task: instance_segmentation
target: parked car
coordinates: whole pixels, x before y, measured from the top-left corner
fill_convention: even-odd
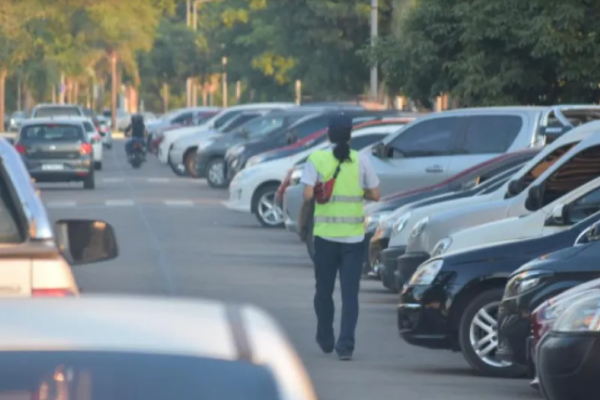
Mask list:
[[[20,127],[23,120],[27,118],[25,112],[21,111],[14,111],[10,116],[8,121],[7,130],[10,132],[14,132],[18,131]]]
[[[10,299],[0,302],[0,312],[3,316],[0,326],[0,389],[5,397],[18,398],[22,397],[47,399],[64,398],[75,400],[98,399],[186,399],[200,396],[204,400],[317,400],[315,391],[302,362],[283,332],[272,318],[262,310],[248,305],[229,305],[215,301],[113,296],[89,296],[75,299],[32,299],[28,301]]]
[[[426,261],[408,278],[400,296],[397,312],[400,335],[408,343],[422,347],[461,351],[472,368],[484,375],[504,377],[512,377],[524,375],[526,370],[523,366],[501,360],[497,354],[497,339],[498,311],[509,276],[522,265],[540,256],[572,246],[585,230],[600,220],[600,212],[559,233],[525,240],[517,240],[489,244],[476,248],[445,254]]]
[[[67,182],[76,181],[83,182],[84,189],[95,189],[93,149],[82,123],[78,121],[36,118],[24,121],[15,143],[15,147],[21,156],[31,177],[38,182]]]
[[[450,245],[454,248],[465,247],[457,242],[452,244],[451,234],[432,244],[429,238],[430,230],[426,231],[431,220],[444,220],[443,228],[459,234],[461,229],[504,218],[517,216],[532,212],[526,206],[528,193],[527,188],[542,184],[548,180],[555,181],[554,174],[561,174],[565,171],[570,171],[586,159],[580,159],[575,156],[585,145],[595,132],[600,132],[600,121],[595,121],[578,127],[566,133],[546,147],[500,188],[492,193],[482,196],[456,200],[435,205],[429,208],[425,207],[411,213],[398,211],[398,220],[404,224],[397,224],[399,229],[392,230],[389,246],[399,248],[398,265],[407,264],[401,268],[415,270],[419,265],[430,257],[447,251]],[[583,172],[577,180],[570,180],[566,186],[562,187],[560,193],[564,194],[598,175]],[[452,219],[454,226],[444,222]],[[456,218],[460,214],[462,219]],[[411,248],[407,251],[409,244]]]
[[[243,112],[255,110],[269,111],[289,108],[294,104],[290,103],[254,103],[252,104],[247,104],[234,106],[221,110],[210,119],[206,121],[202,124],[196,127],[169,130],[168,132],[164,132],[164,138],[160,144],[158,154],[159,161],[164,164],[168,163],[168,158],[171,148],[178,139],[185,136],[202,132],[202,138],[213,135],[216,129],[222,129],[225,124]]]
[[[270,150],[273,150],[296,142],[303,139],[311,140],[321,138],[321,140],[326,140],[326,132],[323,130],[327,128],[331,116],[340,112],[340,110],[334,109],[326,109],[320,113],[312,116],[308,116],[292,125],[288,129],[280,130],[261,138],[254,139],[233,147],[226,155],[225,159],[226,175],[228,183],[238,173],[244,169],[248,161],[255,156]],[[363,110],[344,110],[343,113],[353,119],[353,123],[358,123],[385,117],[401,116],[399,111],[376,112]]]
[[[193,146],[204,137],[208,137],[217,134],[228,134],[242,127],[249,122],[265,115],[273,110],[267,110],[258,109],[254,110],[244,111],[236,115],[220,127],[211,130],[197,131],[191,134],[185,134],[174,141],[169,151],[168,162],[175,174],[181,176],[187,175],[195,177],[196,173],[195,163],[197,147]]]
[[[105,148],[110,149],[112,148],[112,133],[110,127],[110,121],[105,117],[100,114],[97,118],[99,125],[99,133],[101,137],[102,143]]]
[[[0,260],[0,287],[0,297],[61,297],[76,296],[80,293],[70,268],[85,264],[113,259],[119,254],[112,226],[102,221],[84,220],[61,220],[53,225],[48,217],[41,199],[37,194],[21,157],[10,143],[0,138]]]
[[[310,115],[314,115],[322,111],[322,109],[305,107],[294,107],[284,110],[275,111],[261,118],[257,118],[239,129],[227,135],[215,135],[199,141],[196,153],[196,176],[199,178],[206,178],[209,185],[216,188],[222,188],[228,185],[225,174],[225,157],[227,152],[236,145],[252,140],[270,135],[285,129],[304,118]]]
[[[225,203],[226,207],[237,211],[253,213],[261,225],[267,227],[278,227],[283,226],[283,214],[280,207],[275,203],[275,194],[288,169],[299,160],[307,157],[315,151],[331,146],[329,142],[323,142],[313,146],[306,146],[302,151],[290,156],[258,164],[242,170],[232,181],[229,190],[229,200]],[[382,139],[399,128],[403,124],[368,124],[354,127],[350,144],[354,150],[359,150]]]
[[[32,109],[30,118],[72,117],[85,117],[85,114],[83,110],[80,106],[74,105],[62,104],[64,105],[54,104],[38,104]]]
[[[116,109],[116,124],[113,128],[118,131],[123,131],[130,125],[131,121],[131,113],[125,110],[121,109]],[[112,111],[109,109],[105,109],[101,114],[111,120],[111,126],[112,124]]]
[[[576,299],[557,319],[551,331],[544,336],[538,346],[537,357],[540,385],[549,400],[587,400],[593,398],[597,390],[597,374],[600,369],[599,355],[600,356],[598,316],[600,312],[600,294],[596,291],[586,296]]]
[[[176,109],[164,115],[160,118],[146,123],[146,129],[148,133],[148,141],[150,145],[150,149],[156,152],[160,143],[161,137],[164,131],[171,129],[182,128],[188,126],[197,126],[202,124],[221,110],[221,108],[213,107],[192,107],[190,108]]]
[[[100,134],[100,130],[94,124],[92,119],[88,117],[69,117],[69,118],[60,119],[63,120],[79,121],[83,126],[87,135],[88,142],[92,145],[92,151],[94,166],[95,170],[101,170],[103,165],[103,145],[102,140]]]
[[[600,268],[597,261],[600,256],[600,238],[596,237],[595,240],[580,243],[576,241],[574,246],[544,255],[525,264],[511,274],[508,280],[498,314],[498,357],[503,360],[525,366],[528,364],[528,342],[532,329],[530,318],[531,313],[543,302],[567,290],[584,283],[600,278]],[[596,223],[587,229],[597,231],[600,226]],[[594,216],[595,221],[600,220],[600,216]]]

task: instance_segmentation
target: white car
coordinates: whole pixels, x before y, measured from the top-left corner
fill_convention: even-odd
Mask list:
[[[562,231],[592,215],[600,210],[600,178],[596,178],[532,213],[488,223],[456,232],[448,237],[444,241],[432,255],[434,257],[440,254],[454,252],[498,242],[512,241],[519,239],[528,239],[539,236],[544,236]]]
[[[167,164],[170,151],[175,141],[180,138],[197,132],[208,131],[207,135],[214,134],[214,130],[218,129],[228,122],[228,121],[244,111],[255,110],[260,109],[264,110],[271,109],[282,109],[294,106],[294,103],[255,103],[251,104],[233,106],[222,110],[215,115],[203,124],[197,126],[171,130],[167,131],[163,133],[164,137],[159,145],[158,154],[159,161],[163,164]]]
[[[274,320],[262,310],[248,305],[229,305],[216,301],[124,296],[94,296],[60,299],[3,300],[0,304],[0,378],[3,398],[18,399],[25,398],[85,400],[96,399],[146,399],[259,400],[317,400],[316,393],[305,368],[290,342]]]
[[[240,212],[253,213],[261,224],[266,227],[278,227],[283,225],[284,217],[282,210],[275,202],[275,195],[280,184],[284,179],[289,169],[293,167],[297,162],[308,157],[314,151],[325,148],[332,145],[327,141],[314,146],[306,148],[293,155],[253,165],[249,159],[249,166],[236,175],[230,184],[229,191],[229,200],[224,203],[227,208]],[[390,134],[395,132],[405,125],[400,123],[393,124],[386,124],[384,120],[372,126],[367,122],[365,127],[355,129],[352,134],[351,145],[352,149],[359,150],[383,139]]]

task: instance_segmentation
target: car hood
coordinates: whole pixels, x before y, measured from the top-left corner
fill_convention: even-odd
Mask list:
[[[528,262],[515,271],[514,274],[525,272],[531,270],[544,270],[558,272],[566,268],[574,270],[581,266],[580,263],[573,263],[573,261],[564,262],[569,260],[588,248],[588,246],[598,245],[598,242],[593,242],[587,244],[574,246],[562,249],[546,254],[544,254]]]

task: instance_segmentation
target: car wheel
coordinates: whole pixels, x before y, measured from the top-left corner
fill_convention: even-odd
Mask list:
[[[207,168],[207,181],[210,187],[215,188],[223,188],[227,187],[227,181],[225,175],[225,162],[223,158],[215,158],[208,163]]]
[[[187,175],[195,179],[197,179],[196,163],[196,149],[192,148],[187,151],[186,152],[184,156],[184,169]]]
[[[495,288],[484,291],[471,300],[464,310],[459,326],[458,338],[460,347],[465,358],[470,365],[482,375],[494,377],[511,378],[523,376],[526,371],[520,366],[494,358],[498,346],[497,315],[501,300],[504,292],[504,288]]]
[[[94,166],[95,170],[102,170],[102,167],[103,165],[101,161],[99,162],[94,162]]]
[[[95,182],[94,175],[95,174],[91,173],[84,179],[83,184],[84,189],[89,189],[87,190],[95,189]]]
[[[284,218],[282,209],[276,204],[275,199],[277,189],[279,185],[269,185],[262,188],[255,194],[253,198],[256,203],[254,208],[256,217],[262,226],[272,228],[284,227]]]

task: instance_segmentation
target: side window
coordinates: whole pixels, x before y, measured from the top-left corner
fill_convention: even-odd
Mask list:
[[[600,188],[590,191],[583,196],[573,202],[569,206],[569,219],[573,224],[579,222],[596,213],[600,210]]]
[[[567,161],[550,176],[543,185],[543,197],[542,206],[547,205],[571,191],[600,176],[600,146],[595,146],[584,150]]]
[[[239,115],[239,114],[243,111],[239,110],[237,111],[233,111],[227,112],[220,116],[214,123],[214,127],[218,129],[218,128],[222,127],[228,122],[235,117]]]
[[[459,137],[462,132],[465,121],[465,117],[444,117],[423,121],[405,129],[388,145],[392,152],[391,157],[423,157],[440,156],[453,154]]]
[[[378,134],[363,135],[355,138],[351,138],[350,145],[351,149],[358,151],[364,148],[385,138],[388,134],[380,133],[376,133]]]
[[[504,153],[509,149],[521,130],[523,123],[522,118],[518,116],[504,115],[481,115],[467,118],[468,125],[461,139],[458,151],[462,154],[489,154]]]
[[[185,112],[187,113],[183,113],[174,119],[173,120],[172,122],[175,124],[183,124],[187,122],[187,121],[191,121],[193,114],[192,112]]]
[[[320,116],[312,119],[303,123],[296,127],[296,134],[298,139],[304,138],[318,131],[327,127],[329,122],[329,117],[325,116]]]
[[[557,161],[564,155],[579,142],[575,142],[557,148],[543,159],[524,175],[522,179],[522,188],[526,188],[532,183]]]
[[[237,128],[244,124],[250,120],[255,118],[259,115],[257,114],[244,114],[240,115],[236,118],[228,123],[226,127],[223,127],[223,132],[226,133],[231,132],[232,130]]]

